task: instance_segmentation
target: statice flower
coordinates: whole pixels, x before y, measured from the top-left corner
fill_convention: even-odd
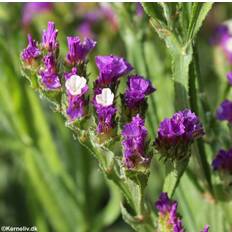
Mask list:
[[[227,73],[227,79],[230,85],[232,85],[232,72],[228,72],[230,73]]]
[[[183,226],[183,224],[180,217],[177,213],[177,211],[178,203],[175,201],[171,201],[168,196],[167,193],[162,192],[158,200],[155,204],[155,206],[158,211],[159,216],[158,221],[158,231],[161,232],[184,232],[185,230]]]
[[[68,37],[67,38],[69,51],[66,57],[68,63],[72,65],[79,63],[84,61],[88,53],[95,47],[96,43],[96,42],[91,39],[87,38],[85,38],[82,42],[79,37],[75,36],[70,36]]]
[[[43,58],[44,68],[39,73],[41,77],[41,81],[44,87],[48,90],[52,90],[57,89],[61,87],[61,85],[58,74],[57,73],[56,66],[56,62],[54,57],[53,54],[48,54]]]
[[[41,55],[41,52],[37,46],[37,42],[34,40],[33,39],[31,35],[29,33],[28,35],[28,46],[22,51],[21,55],[21,59],[27,64],[32,64],[35,59]]]
[[[71,122],[79,118],[84,117],[86,113],[86,109],[87,101],[85,98],[85,93],[87,93],[88,89],[87,81],[85,77],[81,77],[77,75],[77,69],[75,68],[74,67],[70,73],[65,73],[65,77],[66,81],[65,84],[68,102],[68,104],[66,112]]]
[[[96,94],[94,100],[94,106],[95,106],[98,119],[98,122],[97,131],[100,135],[102,133],[105,134],[109,134],[111,133],[114,126],[114,118],[117,111],[117,110],[114,105],[114,95],[111,90],[112,89],[106,88],[102,88],[104,89],[98,89],[96,92]]]
[[[96,86],[101,87],[106,87],[108,86],[116,83],[119,77],[120,77],[127,74],[133,69],[131,65],[124,59],[123,58],[111,55],[112,56],[97,56],[96,59],[96,64],[98,68],[99,72],[99,77],[97,81],[96,82]]]
[[[55,23],[50,21],[48,23],[47,30],[43,30],[42,39],[42,44],[45,49],[49,51],[56,51],[56,50],[59,46],[58,42],[57,41],[58,30],[55,27]]]
[[[123,128],[122,133],[123,141],[122,139],[123,152],[124,160],[124,164],[128,169],[132,169],[137,167],[140,166],[147,166],[150,162],[150,158],[147,156],[146,151],[146,144],[147,130],[144,125],[144,120],[138,115],[133,117],[131,122],[126,124]]]
[[[22,15],[23,14],[22,18],[22,22],[24,26],[26,26],[31,23],[32,20],[35,15],[46,12],[50,11],[53,7],[53,3],[49,2],[29,2],[24,4]]]
[[[176,113],[171,118],[167,118],[163,120],[160,124],[158,131],[158,136],[155,141],[155,145],[157,150],[161,153],[162,157],[166,160],[168,159],[175,160],[175,159],[179,160],[187,157],[189,145],[196,139],[203,136],[204,132],[203,128],[198,118],[195,113],[191,112],[188,108],[184,110]]]
[[[232,174],[232,149],[231,149],[227,151],[223,150],[220,150],[216,156],[212,163],[213,169],[216,171],[223,171],[228,172]]]
[[[229,122],[230,123],[232,123],[232,102],[228,100],[224,100],[221,104],[217,110],[217,118],[222,121],[225,120]]]
[[[145,101],[145,97],[155,91],[155,89],[152,85],[150,80],[146,80],[141,76],[135,75],[137,76],[131,76],[128,80],[128,86],[124,96],[124,100],[127,107],[132,108],[136,108],[140,105]]]

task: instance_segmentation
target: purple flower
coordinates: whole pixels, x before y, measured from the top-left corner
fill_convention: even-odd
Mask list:
[[[150,163],[150,158],[146,156],[145,152],[146,148],[146,144],[147,130],[144,125],[144,120],[138,115],[134,117],[133,117],[131,122],[126,124],[123,128],[122,133],[123,140],[122,143],[123,148],[124,162],[125,166],[129,169],[133,169],[134,168],[138,165],[146,165]]]
[[[225,120],[231,123],[232,123],[232,102],[228,100],[224,100],[221,104],[217,110],[217,118],[222,121]]]
[[[84,96],[87,91],[88,91],[87,80],[83,77],[78,76],[77,73],[77,69],[75,68],[74,67],[70,73],[65,73],[65,78],[66,80],[65,85],[67,94],[68,102],[68,106],[66,112],[71,122],[86,115],[86,109],[87,101]]]
[[[214,31],[213,35],[211,39],[211,44],[218,45],[220,45],[223,39],[223,37],[227,37],[229,34],[229,29],[226,25],[222,24],[218,26],[217,26],[215,30]]]
[[[232,149],[231,149],[227,151],[223,150],[220,150],[213,161],[212,164],[214,170],[218,170],[218,171],[220,170],[232,173]]]
[[[111,55],[112,56],[97,56],[96,59],[96,64],[99,70],[99,77],[97,81],[96,82],[97,86],[99,86],[104,87],[116,82],[118,82],[117,81],[119,77],[127,74],[133,69],[131,65],[124,59],[123,58]]]
[[[61,83],[60,82],[59,77],[56,71],[56,65],[54,56],[51,54],[49,54],[45,56],[43,60],[45,68],[39,73],[41,77],[41,80],[46,89],[51,90],[56,89],[61,87]]]
[[[162,121],[158,130],[158,136],[155,141],[156,148],[162,154],[166,156],[166,160],[168,158],[175,159],[179,159],[183,158],[188,150],[188,146],[196,139],[203,136],[204,132],[203,128],[200,122],[198,117],[192,112],[188,109],[175,113],[171,118],[167,118]]]
[[[232,85],[232,72],[228,72],[230,73],[227,73],[227,79],[230,85]]]
[[[155,89],[152,85],[150,80],[146,80],[141,76],[131,76],[128,81],[128,87],[125,93],[124,99],[127,106],[130,108],[138,107],[140,104],[144,102],[146,96],[150,94],[155,91]]]
[[[38,57],[41,53],[38,47],[37,46],[37,42],[34,40],[33,40],[31,35],[29,33],[28,36],[28,44],[27,48],[26,48],[22,51],[21,56],[22,60],[28,64],[31,64],[34,59]]]
[[[98,118],[98,122],[97,131],[100,135],[100,133],[109,134],[114,126],[114,118],[117,111],[113,104],[114,99],[114,95],[110,89],[108,88],[104,88],[102,89],[98,89],[95,94],[94,101],[94,105],[96,109],[96,111]]]
[[[53,3],[49,2],[28,2],[30,3],[25,3],[22,14],[23,14],[22,18],[22,22],[24,26],[26,26],[31,23],[32,18],[37,14],[50,11],[53,7]]]
[[[204,229],[199,232],[208,232],[209,230],[209,225],[205,225]]]
[[[42,43],[43,47],[49,51],[55,51],[58,47],[59,45],[57,41],[58,30],[55,27],[55,23],[49,21],[48,24],[47,30],[43,30],[42,41]]]
[[[139,2],[137,2],[136,5],[136,13],[138,17],[142,17],[144,15],[144,11],[141,3]]]
[[[92,30],[92,27],[91,22],[90,24],[87,20],[86,22],[81,23],[77,29],[78,33],[80,36],[80,37],[84,38],[86,37],[90,38],[94,38],[95,35],[94,34]]]
[[[79,37],[75,36],[69,36],[71,37],[67,37],[68,45],[69,50],[67,56],[67,61],[68,63],[73,65],[81,61],[84,61],[88,53],[95,47],[96,43],[96,42],[88,38],[85,38],[84,41],[81,41]]]
[[[155,204],[156,207],[159,213],[158,225],[158,229],[159,231],[176,232],[184,232],[185,230],[183,227],[183,225],[181,220],[177,213],[177,211],[178,203],[175,201],[171,201],[168,196],[167,193],[162,192],[158,200]]]

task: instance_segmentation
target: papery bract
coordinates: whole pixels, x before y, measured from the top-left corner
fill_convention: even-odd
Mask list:
[[[138,115],[134,117],[133,117],[131,122],[126,124],[123,128],[122,133],[123,141],[122,139],[123,150],[124,162],[125,166],[129,169],[136,168],[136,166],[141,165],[148,165],[150,161],[150,159],[146,154],[146,138],[148,133],[147,130],[144,125],[144,120]]]
[[[32,63],[35,59],[41,55],[41,52],[37,46],[37,42],[34,40],[33,39],[31,35],[29,33],[28,35],[28,44],[27,48],[24,49],[21,54],[21,59],[28,64],[32,64]]]
[[[232,123],[232,102],[228,100],[224,100],[221,104],[217,110],[217,118],[222,121],[225,120],[231,123]]]

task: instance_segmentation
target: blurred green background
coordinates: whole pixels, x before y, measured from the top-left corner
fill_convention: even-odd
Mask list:
[[[51,111],[51,107],[47,101],[36,94],[29,86],[28,82],[22,76],[20,69],[20,53],[27,43],[26,38],[27,33],[31,33],[35,39],[40,40],[42,29],[46,28],[48,19],[54,21],[59,31],[60,52],[64,56],[67,51],[66,42],[66,36],[71,35],[90,36],[97,41],[97,45],[90,57],[88,67],[92,80],[98,76],[94,59],[95,55],[102,55],[113,54],[126,57],[135,68],[136,72],[151,79],[158,91],[149,98],[150,107],[148,111],[147,122],[151,138],[154,139],[158,123],[165,117],[169,117],[174,112],[173,91],[171,76],[171,61],[164,45],[150,25],[147,16],[139,11],[137,3],[121,4],[91,3],[50,3],[47,8],[37,8],[24,3],[0,3],[0,225],[25,226],[37,226],[38,230],[43,232],[52,231],[63,232],[67,231],[94,232],[103,231],[107,232],[132,231],[130,227],[122,221],[120,214],[120,204],[121,196],[116,187],[105,179],[98,169],[96,161],[85,148],[81,146],[73,136],[71,131],[65,127],[63,118],[58,114]],[[180,211],[187,231],[194,232],[198,231],[206,224],[211,225],[211,232],[231,232],[232,218],[232,211],[228,204],[221,205],[212,201],[200,184],[197,189],[193,179],[198,179],[201,185],[202,174],[198,166],[197,158],[193,155],[189,169],[182,179],[175,197],[179,202]],[[229,20],[232,16],[232,4],[228,3],[214,4],[198,36],[197,43],[203,84],[208,102],[208,112],[202,111],[201,116],[207,119],[208,114],[214,115],[217,107],[223,99],[223,93],[227,85],[225,74],[231,68],[227,63],[222,53],[210,45],[209,41],[215,27],[225,20]],[[153,158],[152,170],[147,191],[147,198],[153,204],[161,192],[163,180],[163,170],[161,162]],[[209,163],[219,148],[224,145],[224,126],[223,122],[216,136],[212,131],[211,142],[216,142],[213,149],[207,149],[207,156]],[[206,130],[210,130],[210,125],[205,124]]]

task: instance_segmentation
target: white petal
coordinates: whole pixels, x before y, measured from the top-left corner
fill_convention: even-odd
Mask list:
[[[102,93],[98,95],[96,95],[96,102],[101,105],[104,106],[109,106],[113,104],[114,99],[114,95],[111,90],[110,88],[103,88],[102,91]]]
[[[65,86],[71,95],[75,96],[81,94],[82,89],[85,87],[87,81],[86,80],[84,77],[81,77],[77,75],[73,75],[67,80],[66,81]]]

